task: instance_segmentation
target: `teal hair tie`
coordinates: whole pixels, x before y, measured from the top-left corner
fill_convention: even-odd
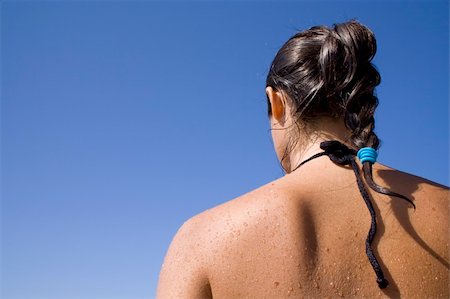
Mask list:
[[[375,149],[374,149],[370,147],[363,147],[365,148],[361,148],[357,153],[357,158],[362,162],[360,163],[369,162],[373,165],[376,161],[378,155]]]

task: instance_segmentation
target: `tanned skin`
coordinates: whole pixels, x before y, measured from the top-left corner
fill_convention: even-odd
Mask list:
[[[370,216],[355,182],[355,175],[351,168],[336,165],[325,155],[307,163],[295,171],[258,189],[198,215],[189,220],[180,228],[168,250],[160,275],[157,298],[331,298],[342,297],[365,298],[395,297],[412,298],[449,298],[449,189],[425,179],[401,172],[378,163],[374,164],[373,178],[377,183],[412,199],[416,206],[416,211],[404,200],[379,194],[369,189],[377,215],[378,231],[372,247],[390,284],[384,291],[378,288],[376,277],[365,253],[365,242],[370,225]],[[286,160],[294,165],[319,151],[320,140],[329,140],[330,136],[345,141],[348,133],[343,125],[325,121],[320,124],[323,138],[309,139],[303,136],[306,142]],[[279,158],[288,133],[282,129],[290,125],[288,105],[280,94],[267,90],[274,113],[271,119],[275,149]]]

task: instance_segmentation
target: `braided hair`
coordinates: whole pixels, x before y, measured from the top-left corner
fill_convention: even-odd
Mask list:
[[[345,125],[351,133],[350,141],[355,148],[368,146],[378,150],[379,144],[379,139],[373,130],[375,126],[374,113],[379,101],[374,94],[374,89],[380,82],[380,76],[371,61],[376,52],[376,43],[373,33],[366,27],[355,21],[350,22],[334,25],[333,29],[323,26],[316,26],[296,34],[287,41],[278,52],[271,65],[266,81],[266,85],[285,92],[293,102],[295,109],[293,117],[306,123],[317,116],[328,116],[344,119]]]
[[[366,253],[377,276],[377,282],[380,288],[386,288],[388,283],[372,250],[371,245],[376,232],[376,215],[368,193],[360,176],[360,172],[354,158],[359,149],[367,147],[377,150],[380,144],[380,140],[374,131],[375,125],[374,113],[378,104],[378,99],[374,92],[381,79],[379,72],[371,62],[376,52],[376,41],[372,31],[357,21],[353,20],[340,24],[336,24],[331,28],[324,26],[316,26],[296,34],[289,39],[281,48],[276,55],[270,67],[265,85],[284,92],[293,103],[293,119],[306,125],[316,119],[324,116],[343,120],[346,127],[350,133],[349,141],[351,149],[337,141],[322,142],[321,147],[324,151],[309,158],[296,167],[287,171],[293,171],[308,161],[326,154],[335,163],[341,165],[350,165],[355,173],[359,190],[370,212],[372,221],[366,241]],[[373,179],[371,162],[363,162],[363,172],[365,181],[370,188],[379,193],[398,197],[407,201],[415,207],[413,202],[408,198],[402,195],[391,191],[375,183]],[[296,140],[291,140],[287,146],[282,160],[288,156],[288,151],[295,147]],[[271,116],[271,106],[268,99],[268,112]]]

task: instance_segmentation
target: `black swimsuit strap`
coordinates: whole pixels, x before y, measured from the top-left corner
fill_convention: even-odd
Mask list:
[[[375,236],[377,229],[376,214],[371,201],[370,196],[362,180],[359,168],[355,160],[356,151],[337,141],[325,141],[320,144],[320,146],[324,151],[314,155],[300,163],[293,171],[308,162],[316,158],[326,155],[335,163],[339,165],[350,165],[355,173],[357,184],[361,195],[371,215],[371,224],[365,244],[366,244],[366,254],[372,267],[374,270],[377,277],[377,282],[380,289],[383,289],[387,287],[389,283],[384,277],[383,272],[379,263],[373,252],[371,245]]]

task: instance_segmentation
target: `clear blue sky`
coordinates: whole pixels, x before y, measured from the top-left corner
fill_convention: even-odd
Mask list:
[[[343,1],[313,2],[249,2],[39,1],[2,1],[1,6],[1,94],[2,298],[152,298],[165,251],[178,227],[191,216],[264,184],[282,175],[270,139],[264,91],[267,69],[278,48],[297,30],[356,18],[375,31],[379,46],[375,62],[382,75],[382,83],[378,89],[380,104],[376,117],[376,130],[383,142],[380,151],[380,162],[447,185],[449,180],[449,16],[448,1],[399,2]]]

